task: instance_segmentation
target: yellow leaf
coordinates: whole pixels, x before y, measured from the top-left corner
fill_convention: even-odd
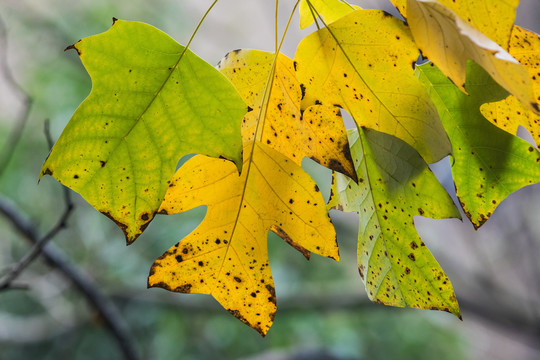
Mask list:
[[[470,25],[474,27],[506,50],[508,48],[508,44],[514,21],[519,0],[463,0],[459,1],[453,0],[439,0],[439,3],[451,10]],[[407,12],[406,10],[407,0],[390,0],[398,9],[402,15],[406,16]]]
[[[524,126],[531,134],[536,144],[540,147],[540,115],[534,113],[523,107],[519,101],[511,95],[502,101],[481,105],[481,113],[491,122],[502,129],[513,134],[515,134],[519,125]],[[540,102],[540,39],[539,35],[518,26],[514,26],[510,43],[509,52],[513,56],[527,69],[533,84],[533,88],[537,101]]]
[[[272,324],[276,308],[276,297],[268,259],[267,244],[268,231],[272,230],[290,244],[307,256],[312,252],[335,259],[339,258],[335,232],[327,212],[324,200],[316,184],[298,165],[278,152],[259,142],[246,142],[244,148],[244,170],[240,176],[233,162],[197,155],[180,168],[173,178],[160,211],[169,214],[182,212],[204,204],[209,205],[206,217],[197,229],[162,255],[153,265],[147,285],[161,287],[176,292],[210,294],[232,314],[264,335]]]
[[[375,10],[357,10],[322,29],[308,36],[300,43],[295,56],[298,80],[305,86],[305,95],[302,102],[302,109],[317,103],[340,106],[350,113],[357,124],[396,136],[414,147],[428,163],[438,161],[451,152],[450,142],[439,120],[436,109],[431,102],[425,89],[414,75],[413,68],[419,54],[406,24],[384,12]]]
[[[468,59],[473,60],[485,69],[495,81],[512,94],[529,109],[540,113],[540,108],[534,96],[532,84],[526,69],[500,46],[463,20],[452,11],[434,0],[407,0],[407,19],[416,42],[423,54],[435,63],[461,90],[465,92],[466,63]]]
[[[220,64],[220,71],[232,82],[252,111],[248,112],[241,123],[244,141],[253,139],[258,118],[264,116],[260,141],[280,152],[300,165],[304,157],[308,157],[328,168],[342,173],[356,180],[356,174],[352,161],[346,132],[339,108],[332,106],[313,105],[302,112],[300,108],[302,91],[295,73],[295,65],[291,59],[279,53],[273,80],[271,91],[265,113],[261,114],[260,110],[264,95],[265,85],[268,80],[275,54],[254,50],[236,50],[227,54]]]
[[[324,21],[328,24],[333,22],[352,11],[361,8],[357,6],[349,4],[345,1],[341,0],[302,0],[299,5],[300,21],[300,28],[304,29],[313,24],[315,17],[317,17],[317,13],[324,18]],[[316,10],[316,12],[310,8],[309,2]]]

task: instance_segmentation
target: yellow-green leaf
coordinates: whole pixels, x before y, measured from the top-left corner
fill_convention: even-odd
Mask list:
[[[413,68],[418,55],[418,51],[406,26],[399,20],[382,11],[372,10],[357,10],[303,39],[298,48],[295,57],[298,78],[305,88],[305,95],[302,102],[303,110],[312,104],[339,105],[350,113],[357,124],[396,136],[414,147],[427,162],[436,162],[451,152],[451,146],[437,115],[437,112],[422,85],[414,75]]]
[[[482,114],[491,122],[502,129],[513,134],[515,134],[519,125],[524,126],[531,134],[536,144],[540,147],[540,115],[526,109],[521,104],[514,96],[511,95],[505,99],[495,103],[483,104],[481,107]],[[533,88],[537,101],[540,102],[540,36],[532,32],[518,26],[514,26],[510,43],[509,52],[517,60],[527,69],[533,84]]]
[[[439,69],[429,64],[417,67],[417,75],[429,90],[430,95],[438,109],[444,126],[451,138],[455,160],[452,165],[452,171],[458,197],[467,216],[476,228],[480,227],[491,215],[497,206],[511,193],[523,187],[540,181],[540,153],[525,141],[498,128],[485,119],[480,112],[481,104],[502,99],[507,95],[506,91],[496,83],[492,79],[482,68],[473,62],[468,62],[467,85],[470,95],[463,94]]]
[[[343,0],[301,0],[299,7],[300,19],[300,28],[304,29],[312,25],[318,15],[322,16],[326,24],[332,23],[350,12],[361,8],[357,6],[349,4]],[[310,7],[310,4],[315,10]]]
[[[78,53],[93,82],[93,87],[89,96],[79,107],[66,127],[42,168],[41,175],[48,174],[80,194],[94,207],[114,220],[123,230],[128,242],[134,241],[152,219],[164,196],[179,159],[185,154],[198,153],[231,159],[241,166],[242,141],[240,131],[240,122],[246,111],[246,105],[230,82],[214,68],[156,28],[142,23],[117,20],[109,30],[104,33],[83,39],[72,46]]]
[[[503,49],[507,50],[510,37],[516,14],[516,9],[520,0],[437,0],[440,4],[446,7],[455,13],[463,20],[500,45]],[[398,9],[402,15],[407,16],[407,9],[406,11],[407,0],[390,0]]]
[[[535,98],[531,81],[526,69],[500,46],[458,16],[452,11],[435,0],[407,0],[407,20],[416,43],[423,53],[440,68],[443,73],[447,76],[463,91],[467,91],[465,83],[467,60],[472,60],[480,65],[503,87],[513,95],[529,109],[540,113],[540,107]]]
[[[358,243],[358,266],[369,297],[373,301],[387,305],[425,309],[443,310],[460,317],[460,311],[450,281],[416,232],[413,219],[417,215],[433,218],[460,217],[459,212],[448,195],[416,151],[404,142],[392,136],[367,129],[349,131],[349,140],[358,178],[358,184],[339,174],[334,173],[334,181],[332,187],[332,197],[327,206],[350,212],[358,212],[360,224]]]
[[[339,258],[334,230],[327,212],[323,198],[316,184],[296,163],[261,142],[246,142],[244,149],[245,162],[240,176],[233,163],[200,155],[191,159],[177,171],[172,181],[160,211],[169,214],[182,212],[204,204],[209,205],[205,219],[193,232],[162,255],[151,268],[148,284],[179,292],[211,294],[222,306],[239,319],[264,335],[272,324],[276,308],[276,296],[268,259],[267,246],[268,231],[272,230],[290,244],[307,256],[312,252],[335,259]]]
[[[236,50],[227,54],[219,66],[221,72],[233,83],[252,111],[248,112],[243,120],[242,130],[246,139],[253,139],[258,119],[263,116],[260,128],[261,141],[280,152],[300,165],[304,157],[308,157],[330,169],[341,172],[355,179],[355,173],[351,158],[346,132],[339,108],[331,106],[316,105],[308,107],[304,112],[300,110],[302,90],[296,77],[293,60],[279,53],[276,65],[268,104],[264,105],[265,111],[261,114],[261,105],[264,97],[265,85],[269,78],[275,54],[254,50]]]

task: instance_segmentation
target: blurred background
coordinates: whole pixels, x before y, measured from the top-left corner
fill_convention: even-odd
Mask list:
[[[44,248],[44,254],[26,268],[10,289],[0,289],[0,360],[31,359],[240,359],[248,360],[326,359],[540,359],[540,184],[535,184],[513,194],[499,206],[489,221],[476,233],[468,221],[415,218],[418,231],[452,281],[463,315],[463,323],[447,313],[385,307],[368,302],[356,265],[357,215],[332,212],[342,259],[339,263],[314,255],[309,262],[274,235],[269,236],[270,259],[276,285],[279,311],[266,339],[234,318],[209,296],[175,294],[159,289],[146,289],[146,279],[153,260],[195,228],[204,216],[204,207],[183,214],[157,218],[134,244],[126,248],[122,232],[109,220],[94,210],[76,194],[71,194],[74,209],[61,229]],[[64,48],[82,38],[108,30],[114,17],[146,22],[163,30],[184,45],[211,1],[133,0],[129,1],[83,0],[0,0],[0,211],[0,278],[29,253],[34,242],[64,220],[65,196],[61,185],[48,176],[37,184],[40,167],[49,150],[43,125],[49,119],[51,137],[56,140],[78,105],[88,94],[92,84],[74,51],[63,52]],[[216,6],[193,41],[192,50],[213,65],[225,54],[240,47],[274,51],[274,1],[223,0]],[[540,32],[540,3],[536,0],[521,0],[516,24]],[[296,14],[282,52],[292,58],[299,40],[314,29],[300,31]],[[306,159],[303,165],[316,180],[324,194],[329,194],[330,172]],[[443,185],[453,189],[448,159],[432,166]],[[392,9],[388,1],[351,1],[363,7]],[[292,7],[291,2],[282,2],[280,32],[284,27]],[[107,320],[112,316],[115,327]]]

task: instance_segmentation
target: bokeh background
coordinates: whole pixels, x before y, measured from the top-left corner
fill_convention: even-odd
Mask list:
[[[342,261],[337,262],[314,255],[309,262],[274,235],[269,236],[270,260],[276,284],[278,312],[273,326],[265,339],[238,321],[208,296],[175,294],[159,289],[146,289],[146,277],[153,260],[196,227],[204,216],[204,207],[174,216],[159,216],[133,245],[126,248],[122,232],[113,223],[94,210],[76,194],[72,194],[74,209],[65,226],[46,246],[46,251],[67,267],[62,270],[40,257],[18,278],[14,288],[0,290],[0,360],[37,359],[121,359],[125,355],[103,317],[65,273],[71,271],[88,283],[118,316],[120,328],[128,334],[127,341],[141,359],[242,359],[246,360],[337,359],[540,359],[540,184],[521,189],[504,201],[478,232],[467,220],[432,220],[416,216],[415,222],[420,234],[451,279],[463,312],[463,322],[446,313],[385,307],[368,302],[356,265],[357,215],[335,212],[331,214],[337,229]],[[114,17],[151,23],[184,44],[211,1],[189,0],[114,0],[0,0],[0,187],[0,203],[5,211],[14,211],[35,234],[42,235],[54,227],[65,208],[62,186],[48,176],[37,184],[39,170],[49,150],[44,130],[45,120],[50,120],[50,136],[56,140],[79,103],[88,95],[92,84],[74,51],[62,52],[65,47],[84,37],[108,30]],[[214,65],[231,49],[250,48],[274,51],[274,1],[223,0],[218,3],[195,38],[191,49]],[[29,233],[21,234],[0,210],[0,278],[30,250]],[[540,32],[540,1],[521,0],[517,23],[536,32]],[[330,172],[306,159],[303,165],[317,181],[324,194],[329,195]],[[299,31],[296,13],[282,52],[292,57],[299,40],[314,29]],[[448,158],[432,167],[449,192],[453,190]],[[387,0],[351,1],[366,8],[392,9]],[[281,33],[292,8],[292,2],[281,1],[280,28]],[[529,139],[524,130],[519,135]]]

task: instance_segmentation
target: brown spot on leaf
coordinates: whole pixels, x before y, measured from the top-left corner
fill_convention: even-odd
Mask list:
[[[268,284],[267,283],[266,288],[270,295],[268,299],[271,303],[276,304],[276,296],[275,289],[272,285]]]
[[[190,293],[190,292],[192,285],[190,284],[185,284],[180,286],[179,286],[174,289],[175,292],[186,293]]]

